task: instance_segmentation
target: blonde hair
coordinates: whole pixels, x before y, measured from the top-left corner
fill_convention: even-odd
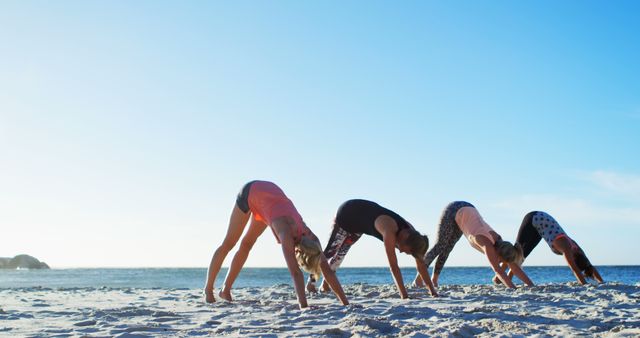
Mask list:
[[[523,251],[521,245],[517,242],[515,246],[508,241],[498,240],[494,245],[496,249],[499,256],[503,258],[506,262],[511,263],[517,263],[520,265],[523,260]]]
[[[429,244],[428,237],[421,235],[418,231],[410,230],[409,234],[405,243],[411,248],[411,255],[416,258],[423,259],[428,249]]]
[[[299,266],[304,270],[312,274],[316,280],[319,280],[321,273],[320,265],[322,252],[322,248],[320,242],[316,239],[312,239],[306,236],[303,236],[300,242],[296,246],[296,258]]]

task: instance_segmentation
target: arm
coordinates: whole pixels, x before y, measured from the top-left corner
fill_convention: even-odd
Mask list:
[[[579,283],[583,285],[587,283],[585,276],[582,274],[582,270],[578,267],[576,262],[574,252],[572,248],[571,241],[565,237],[561,237],[563,238],[558,238],[552,242],[553,248],[563,255],[568,265],[572,271]]]
[[[381,215],[375,220],[374,227],[382,236],[386,254],[390,268],[394,281],[402,299],[408,298],[408,294],[404,285],[402,275],[399,267],[397,263],[397,259],[395,251],[397,242],[396,233],[398,231],[398,227],[395,221],[390,217],[386,215]]]
[[[402,299],[408,298],[408,294],[405,287],[403,282],[403,278],[399,267],[397,263],[397,258],[395,252],[395,238],[393,244],[389,244],[391,240],[385,242],[385,249],[387,256],[390,268],[394,281]]]
[[[515,289],[515,286],[511,280],[499,266],[499,259],[493,248],[486,250],[485,252],[488,259],[492,268],[497,275],[501,282],[505,285],[510,288]]]
[[[496,274],[494,274],[494,276],[492,280],[494,284],[501,284],[501,281],[498,275]],[[499,266],[502,271],[505,272],[508,267],[508,265],[502,262],[501,262]],[[511,269],[507,275],[507,276],[511,280],[514,274],[514,273]]]
[[[293,237],[288,226],[282,226],[278,234],[278,236],[281,241],[282,249],[285,260],[293,281],[300,309],[308,307],[308,305],[305,293],[304,280],[303,274],[298,265],[295,256],[295,246]]]
[[[438,282],[440,273],[448,257],[449,253],[445,251],[445,253],[440,254],[437,259],[433,270],[432,280],[432,284],[436,287],[438,287]],[[423,286],[425,281],[422,280],[422,278],[418,272],[414,281],[414,283],[419,287]]]
[[[348,305],[349,303],[343,290],[338,280],[334,271],[330,267],[324,255],[321,255],[321,264],[320,266],[322,271],[323,277],[323,281],[326,281],[330,287],[334,292],[343,305]]]
[[[430,293],[433,297],[437,297],[438,295],[429,275],[428,269],[425,264],[423,260],[421,259],[415,258],[416,263],[416,267],[418,272],[418,276],[420,276],[415,279],[420,279],[425,282],[430,292]]]
[[[493,244],[490,240],[483,236],[477,236],[476,241],[483,249],[489,261],[492,268],[504,285],[515,290],[515,286],[505,273],[503,269],[500,266],[500,260],[493,246]]]
[[[510,269],[509,273],[508,278],[511,278],[514,274],[528,286],[534,286],[534,284],[524,272],[519,265],[518,265],[514,263],[509,263],[508,265]],[[505,267],[506,269],[506,263],[505,265],[504,263]]]
[[[384,241],[385,250],[390,268],[394,281],[402,299],[408,298],[408,294],[404,285],[402,275],[399,267],[397,263],[397,258],[395,252],[395,246],[396,238],[395,233],[391,233],[384,236],[383,242]]]
[[[585,285],[587,282],[580,269],[575,262],[574,256],[572,250],[568,249],[569,250],[564,250],[563,254],[569,266],[576,278],[579,282],[580,284]]]
[[[593,267],[594,277],[598,283],[603,283],[604,281],[599,273],[595,267]]]

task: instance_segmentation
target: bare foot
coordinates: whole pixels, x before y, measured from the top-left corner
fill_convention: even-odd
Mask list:
[[[204,290],[205,302],[208,303],[213,303],[215,302],[215,298],[213,292],[213,290],[206,289]]]
[[[500,284],[502,283],[498,276],[494,276],[492,280],[494,284]]]
[[[422,282],[422,278],[417,278],[413,281],[412,286],[413,287],[423,287],[424,285],[423,280]]]
[[[323,281],[321,288],[321,291],[326,293],[327,292],[331,291],[331,290],[327,282]]]
[[[222,289],[219,293],[219,297],[229,302],[232,302],[232,297],[230,291]]]
[[[311,282],[308,282],[306,286],[307,291],[311,293],[317,293],[317,290],[315,284]]]

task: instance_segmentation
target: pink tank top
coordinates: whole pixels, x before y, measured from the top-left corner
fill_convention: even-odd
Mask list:
[[[296,225],[296,238],[300,241],[305,229],[302,218],[291,201],[278,186],[271,182],[263,181],[254,181],[251,185],[248,197],[248,205],[256,220],[261,221],[270,226],[279,244],[280,240],[272,227],[272,223],[274,219],[285,216],[292,218]]]
[[[490,232],[493,230],[483,219],[477,210],[473,207],[462,207],[456,212],[455,220],[463,233],[470,243],[472,247],[480,251],[482,251],[481,247],[476,243],[475,236],[482,235],[486,237],[495,245],[495,241]]]

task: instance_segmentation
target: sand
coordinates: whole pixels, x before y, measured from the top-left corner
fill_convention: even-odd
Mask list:
[[[102,337],[211,336],[301,336],[368,337],[391,336],[423,337],[432,336],[575,336],[640,337],[640,285],[607,284],[580,286],[575,283],[545,285],[511,290],[489,285],[459,286],[440,286],[440,298],[431,298],[421,289],[409,289],[411,300],[400,300],[393,285],[378,286],[361,284],[348,285],[344,288],[352,304],[346,307],[340,305],[332,294],[311,295],[309,301],[312,307],[303,311],[298,310],[291,285],[281,285],[265,288],[247,288],[234,290],[234,303],[220,302],[204,305],[199,289],[140,289],[78,288],[50,289],[44,288],[0,289],[0,336],[75,336]]]

